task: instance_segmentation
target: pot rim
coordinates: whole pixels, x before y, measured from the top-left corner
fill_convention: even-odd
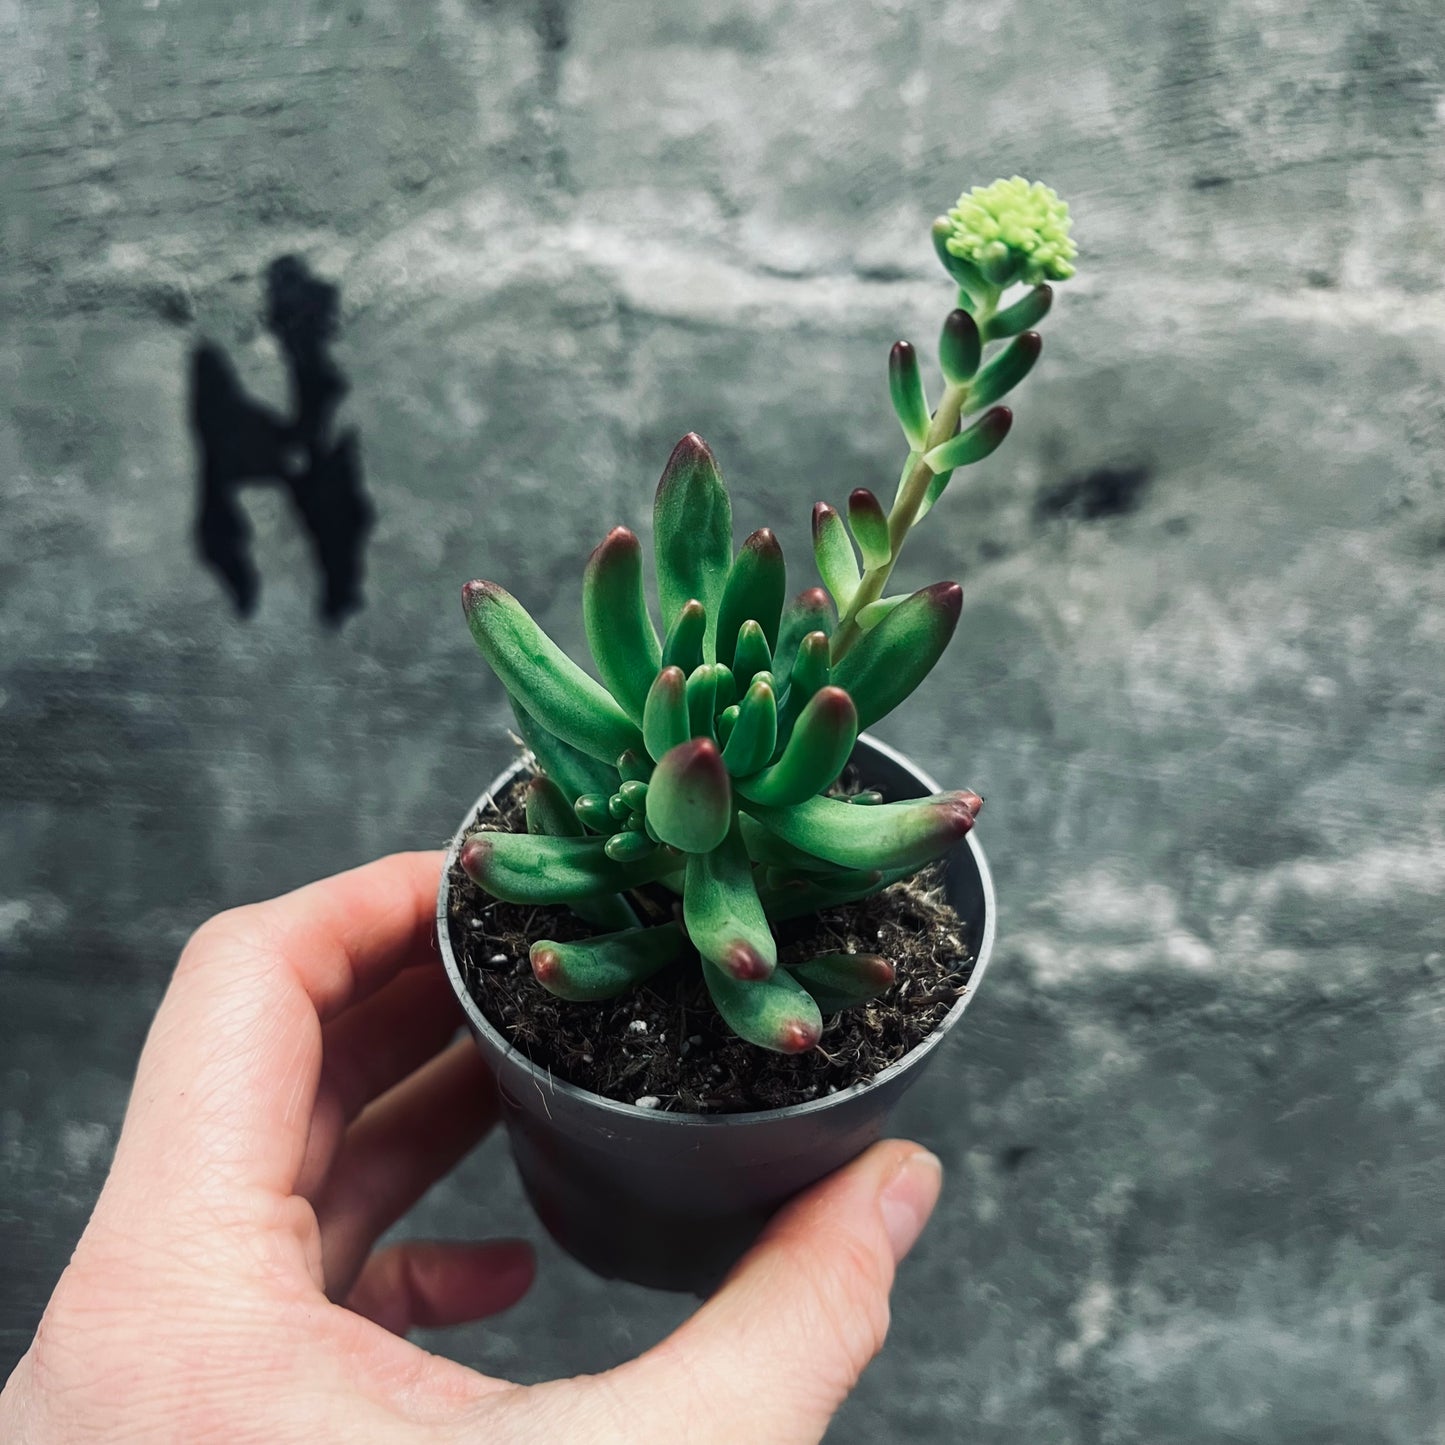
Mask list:
[[[551,1071],[535,1063],[492,1025],[468,990],[451,943],[449,917],[449,878],[468,826],[481,807],[527,766],[525,755],[498,775],[472,806],[453,836],[443,865],[437,900],[437,942],[449,980],[472,1026],[487,1036],[499,1051],[519,1064],[540,1088],[635,1122],[647,1121],[660,1127],[738,1127],[768,1120],[793,1119],[837,1107],[884,1085],[921,1062],[955,1026],[977,993],[992,954],[996,925],[996,903],[992,876],[982,849],[971,831],[962,841],[973,854],[984,898],[984,928],[977,943],[975,962],[964,992],[930,1035],[913,1049],[869,1079],[832,1094],[775,1109],[714,1114],[648,1109],[604,1096],[556,1077]],[[930,794],[942,791],[936,780],[899,751],[867,733],[859,733],[858,741],[917,777]]]

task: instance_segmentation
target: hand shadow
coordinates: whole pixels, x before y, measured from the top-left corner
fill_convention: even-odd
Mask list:
[[[288,372],[291,415],[285,416],[247,394],[226,352],[213,342],[198,343],[191,357],[189,418],[198,450],[199,512],[195,536],[203,562],[217,572],[241,616],[254,613],[261,581],[251,551],[252,529],[238,501],[241,488],[250,485],[276,485],[284,488],[309,539],[323,581],[319,612],[327,625],[336,626],[363,605],[361,586],[366,540],[376,516],[363,484],[359,440],[353,427],[333,433],[336,410],[350,387],[328,350],[337,328],[339,288],[312,275],[302,259],[287,255],[272,261],[266,272],[266,324],[280,345]]]

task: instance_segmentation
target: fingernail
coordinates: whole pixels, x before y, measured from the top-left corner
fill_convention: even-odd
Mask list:
[[[886,1183],[880,1195],[880,1210],[896,1263],[902,1260],[916,1242],[933,1210],[941,1190],[942,1168],[939,1160],[927,1150],[917,1149],[907,1157]]]

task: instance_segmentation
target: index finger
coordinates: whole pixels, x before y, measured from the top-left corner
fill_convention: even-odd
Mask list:
[[[230,1192],[246,1185],[285,1195],[292,1192],[305,1150],[321,1067],[323,1021],[379,988],[404,967],[436,959],[433,937],[440,852],[394,855],[270,900],[229,911],[204,925],[187,947],[147,1038],[117,1156],[117,1168],[139,1154],[142,1166],[132,1172],[172,1198]]]
[[[207,967],[215,957],[236,948],[251,955],[261,951],[296,977],[323,1022],[388,982],[402,968],[432,953],[441,852],[399,853],[307,885],[271,900],[231,910],[212,919],[189,945],[178,967],[173,992],[193,969]]]

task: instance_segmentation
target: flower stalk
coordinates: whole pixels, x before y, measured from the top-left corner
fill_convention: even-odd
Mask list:
[[[956,206],[932,225],[936,254],[957,286],[957,306],[944,321],[938,351],[944,386],[936,407],[930,411],[914,347],[904,340],[894,345],[889,362],[890,397],[910,448],[887,520],[887,555],[875,557],[877,543],[854,531],[865,565],[854,582],[835,542],[831,543],[830,570],[840,585],[828,583],[841,611],[831,644],[831,660],[836,666],[887,612],[878,610],[907,536],[941,496],[956,468],[983,460],[1002,444],[1013,422],[1010,408],[993,405],[1022,381],[1039,357],[1043,338],[1033,329],[1049,312],[1054,294],[1047,281],[1071,278],[1076,248],[1069,234],[1069,209],[1050,188],[1015,177],[962,195]],[[1000,310],[1005,293],[1020,281],[1031,287],[1023,297]],[[1010,343],[985,363],[985,347],[1006,339]],[[960,423],[981,412],[978,422],[962,432]]]

